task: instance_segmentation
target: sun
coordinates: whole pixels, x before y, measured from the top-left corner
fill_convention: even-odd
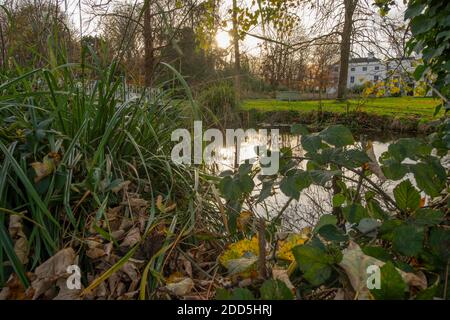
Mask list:
[[[230,36],[228,32],[226,31],[220,30],[216,35],[216,42],[219,48],[225,49],[229,47],[230,43]]]

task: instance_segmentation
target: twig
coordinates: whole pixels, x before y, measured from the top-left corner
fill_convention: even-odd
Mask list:
[[[266,258],[266,254],[265,250],[266,246],[265,231],[265,222],[264,218],[260,217],[258,223],[258,233],[259,255],[259,277],[263,279],[267,279]]]

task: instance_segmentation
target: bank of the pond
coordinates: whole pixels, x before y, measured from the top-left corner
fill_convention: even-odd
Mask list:
[[[318,129],[323,128],[331,124],[344,124],[352,129],[359,130],[426,133],[432,129],[437,119],[443,115],[443,109],[434,117],[435,107],[441,103],[439,99],[429,98],[401,97],[397,98],[382,98],[370,99],[365,101],[351,100],[347,102],[339,102],[335,100],[322,100],[322,112],[318,111],[319,101],[295,101],[291,102],[261,99],[245,100],[241,107],[253,125],[261,124],[274,125],[301,123],[309,125]]]

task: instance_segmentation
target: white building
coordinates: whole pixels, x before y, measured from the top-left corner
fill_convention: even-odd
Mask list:
[[[389,79],[400,79],[414,87],[414,82],[410,75],[414,71],[416,59],[412,58],[396,59],[390,59],[386,61],[383,61],[375,57],[373,53],[369,53],[368,57],[358,58],[351,58],[349,61],[347,84],[348,89],[359,87],[369,82],[385,81]],[[327,92],[331,94],[336,92],[339,75],[339,65],[338,63],[333,66],[331,71],[333,80],[331,85]]]

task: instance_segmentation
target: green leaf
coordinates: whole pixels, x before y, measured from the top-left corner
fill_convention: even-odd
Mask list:
[[[325,214],[321,216],[314,229],[315,233],[316,232],[322,227],[326,225],[336,225],[337,223],[337,217],[331,214]]]
[[[301,144],[303,148],[304,149],[309,152],[315,152],[322,147],[322,139],[316,134],[311,134],[309,135],[303,135],[301,138]]]
[[[317,286],[323,283],[330,277],[332,270],[331,266],[334,261],[333,257],[329,256],[324,250],[318,247],[314,246],[310,244],[305,245],[297,246],[292,249],[293,254],[298,265],[300,269],[304,274],[305,279],[309,281],[312,285]]]
[[[339,207],[345,202],[346,198],[343,194],[335,194],[332,199],[332,203],[333,207]]]
[[[388,220],[384,222],[381,226],[379,230],[380,236],[383,240],[393,241],[394,236],[394,232],[396,229],[404,224],[404,222],[398,219],[391,219],[393,220]]]
[[[354,144],[354,140],[350,130],[346,127],[342,125],[335,125],[328,127],[319,133],[319,136],[326,142],[336,147],[342,147]]]
[[[215,300],[231,300],[231,293],[227,290],[223,288],[217,288],[216,291]]]
[[[310,176],[307,172],[300,170],[296,170],[292,173],[291,173],[283,178],[280,183],[280,189],[286,196],[291,197],[298,200],[300,196],[300,192],[304,189],[310,186],[311,182]]]
[[[380,274],[381,278],[380,285],[380,289],[375,289],[369,290],[376,300],[400,300],[404,299],[405,295],[406,285],[402,278],[400,274],[395,267],[391,262],[388,262],[380,268]]]
[[[254,187],[254,182],[252,178],[248,175],[246,174],[239,177],[239,182],[240,190],[244,193],[251,193]]]
[[[262,186],[257,202],[261,202],[270,196],[272,192],[273,181],[263,181]]]
[[[433,253],[437,255],[445,263],[450,257],[450,230],[439,227],[435,227],[431,229],[429,239],[429,245]]]
[[[407,172],[407,167],[397,160],[393,159],[383,160],[383,164],[381,168],[386,178],[393,180],[399,180],[404,177]]]
[[[228,200],[234,200],[239,198],[241,194],[239,187],[237,187],[235,182],[233,178],[229,176],[223,177],[219,184],[219,189],[224,197]]]
[[[395,199],[399,208],[404,211],[414,211],[419,208],[420,202],[420,195],[418,191],[414,188],[409,180],[405,180],[395,187],[393,191]]]
[[[262,285],[260,289],[261,299],[264,300],[292,300],[294,297],[290,289],[286,285],[285,283],[279,280],[266,280]]]
[[[375,219],[371,218],[364,218],[362,219],[361,219],[357,227],[357,228],[360,232],[370,236],[371,235],[373,234],[375,237],[377,229],[377,227],[378,229],[381,225],[382,224]]]
[[[295,124],[291,126],[291,134],[296,135],[302,135],[302,136],[310,134],[309,133],[309,131],[305,125],[301,124]]]
[[[415,224],[423,226],[430,226],[440,224],[444,217],[445,217],[445,213],[446,212],[437,210],[429,209],[422,209],[424,208],[417,210],[414,216],[415,220]]]
[[[388,154],[396,160],[400,162],[404,160],[405,158],[409,158],[413,160],[417,160],[420,156],[424,156],[429,155],[432,149],[429,145],[424,143],[416,138],[401,138],[394,143],[388,146]]]
[[[437,285],[433,285],[421,291],[416,295],[415,300],[433,300],[437,293],[438,286]]]
[[[445,187],[446,180],[446,176],[445,169],[437,162],[430,159],[425,163],[418,163],[414,165],[410,165],[411,171],[413,172],[418,188],[424,191],[424,192],[432,197],[437,197],[440,193]]]
[[[342,208],[342,211],[344,216],[347,221],[351,223],[355,223],[358,224],[362,218],[370,217],[368,216],[367,210],[361,205],[356,203]]]
[[[408,19],[413,18],[421,13],[425,7],[425,5],[424,3],[417,2],[415,3],[409,4],[407,9],[405,12],[404,18],[405,20]]]
[[[362,247],[362,250],[365,254],[375,258],[384,262],[392,260],[392,257],[389,252],[385,249],[381,247],[377,246],[364,246],[366,247]]]
[[[312,171],[308,171],[313,182],[315,184],[323,186],[335,176],[339,176],[342,175],[342,171],[336,170],[331,171],[327,170],[310,170]]]
[[[436,18],[431,18],[427,16],[423,15],[421,15],[414,17],[411,21],[411,32],[412,32],[414,36],[425,33],[433,28],[436,22]]]
[[[418,81],[422,78],[422,76],[424,73],[427,67],[424,65],[418,65],[415,69],[413,75],[415,80]]]
[[[317,232],[324,238],[329,241],[343,242],[348,240],[348,235],[344,234],[342,230],[338,229],[335,225],[328,224],[323,226]]]
[[[424,234],[423,230],[412,225],[404,225],[395,229],[393,235],[393,248],[400,253],[407,256],[415,256],[422,251],[423,245]]]
[[[249,290],[245,288],[235,288],[231,296],[231,300],[256,300],[252,292]]]

